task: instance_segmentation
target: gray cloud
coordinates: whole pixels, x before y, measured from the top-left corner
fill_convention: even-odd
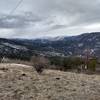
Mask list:
[[[51,27],[51,30],[64,28],[67,26],[65,25],[55,25]]]
[[[98,24],[100,24],[100,9],[99,4],[100,6],[100,0],[76,0],[78,1],[72,0],[23,0],[23,1],[19,7],[14,13],[15,14],[9,15],[9,14],[16,5],[17,4],[17,0],[1,0],[0,7],[0,12],[2,16],[0,18],[0,29],[7,29],[7,30],[9,34],[9,30],[8,29],[13,32],[15,36],[26,36],[31,37],[37,35],[37,37],[41,36],[45,36],[67,35],[73,35],[85,32],[98,31],[100,31],[100,28]],[[91,26],[95,25],[95,28],[91,28]],[[4,14],[8,16],[4,17]],[[8,5],[6,8],[5,5]],[[96,26],[97,24],[97,28]]]
[[[34,16],[30,13],[26,13],[23,15],[1,15],[0,20],[0,28],[11,28],[9,29],[18,28],[25,28],[28,27],[31,23],[35,24],[33,23],[41,21],[41,19],[35,16]]]

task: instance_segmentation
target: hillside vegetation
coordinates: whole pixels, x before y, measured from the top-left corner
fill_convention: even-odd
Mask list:
[[[30,60],[31,56],[34,55],[38,54],[48,56],[77,56],[84,55],[85,50],[88,49],[92,52],[93,55],[100,58],[100,32],[95,32],[91,33],[85,34],[87,33],[85,33],[81,35],[68,37],[62,37],[64,38],[60,37],[56,38],[40,39],[10,39],[0,38],[0,55],[4,57],[19,59],[24,60]]]
[[[100,100],[100,76],[98,75],[92,75],[78,74],[74,73],[50,70],[44,70],[42,74],[38,74],[32,66],[30,66],[19,64],[0,64],[0,100]]]

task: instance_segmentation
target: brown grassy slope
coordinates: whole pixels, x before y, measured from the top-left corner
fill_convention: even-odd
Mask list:
[[[45,70],[42,75],[38,75],[36,71],[30,66],[23,65],[19,64],[0,64],[0,100],[100,100],[100,76],[98,75],[93,75],[77,74],[68,72],[64,72],[49,70]]]

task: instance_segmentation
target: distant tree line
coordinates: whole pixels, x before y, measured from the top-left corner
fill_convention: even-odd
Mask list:
[[[53,69],[65,71],[71,70],[75,70],[74,69],[80,72],[82,70],[87,71],[87,70],[91,71],[95,71],[96,70],[96,66],[98,62],[98,59],[94,57],[93,57],[90,59],[86,60],[86,58],[76,57],[73,56],[69,57],[54,56],[48,57],[37,55],[31,56],[34,54],[22,52],[22,54],[20,51],[20,54],[10,54],[6,55],[6,56],[1,54],[0,58],[0,62],[1,61],[3,57],[13,59],[17,59],[29,61],[32,63],[33,63],[33,65],[36,69],[36,70],[41,72],[44,68],[49,69]]]
[[[31,58],[33,54],[31,52],[19,51],[21,52],[11,53],[0,53],[0,58],[4,58],[2,57],[13,59],[17,59],[21,60],[30,61]]]
[[[50,63],[51,65],[55,65],[55,68],[58,67],[56,68],[64,71],[70,70],[68,69],[72,70],[70,69],[84,70],[95,71],[96,69],[96,67],[98,59],[94,57],[95,58],[92,58],[87,61],[86,60],[85,58],[75,57],[62,57],[57,56],[53,57],[49,57]]]

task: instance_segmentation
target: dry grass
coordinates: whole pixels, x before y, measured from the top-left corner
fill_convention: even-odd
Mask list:
[[[74,73],[57,71],[49,70],[43,70],[45,71],[41,74],[43,75],[38,75],[36,71],[30,66],[19,64],[0,64],[0,100],[100,100],[100,76],[98,75],[92,75],[78,74]]]
[[[11,63],[9,64],[13,63],[18,64],[22,64],[32,66],[34,64],[30,61],[26,61],[18,59],[16,59],[4,58],[4,60],[0,63],[5,63],[3,64],[7,63]]]

